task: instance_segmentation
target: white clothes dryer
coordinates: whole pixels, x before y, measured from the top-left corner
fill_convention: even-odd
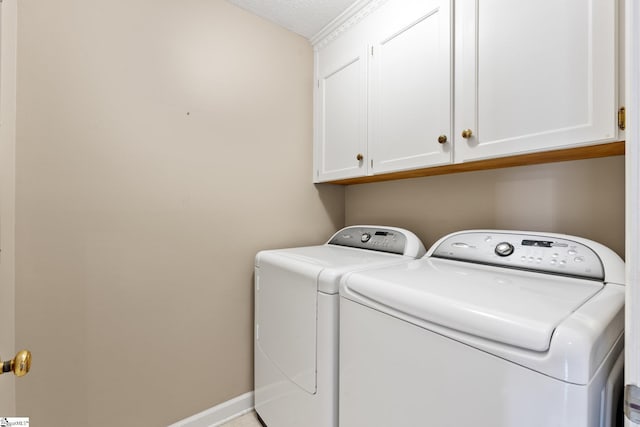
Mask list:
[[[424,258],[399,265],[347,274],[343,278],[340,289],[340,427],[408,427],[423,426],[446,427],[610,427],[616,425],[616,410],[622,388],[625,279],[625,263],[610,249],[590,240],[564,235],[514,231],[472,230],[447,235],[432,246]]]
[[[257,254],[255,264],[255,330],[254,351],[255,409],[264,424],[269,427],[336,427],[338,422],[338,353],[339,281],[343,274],[377,266],[397,264],[421,257],[426,251],[422,243],[413,233],[400,228],[372,226],[352,226],[340,230],[324,245],[264,251]]]

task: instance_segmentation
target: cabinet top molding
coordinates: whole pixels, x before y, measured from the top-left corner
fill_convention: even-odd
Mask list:
[[[370,14],[388,1],[386,0],[358,0],[310,39],[310,41],[316,51],[321,49],[327,45],[341,34],[361,21]]]

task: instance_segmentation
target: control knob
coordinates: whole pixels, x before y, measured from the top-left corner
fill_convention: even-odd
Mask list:
[[[502,242],[498,244],[497,244],[495,248],[495,252],[498,256],[505,257],[511,255],[514,251],[514,246],[511,244],[507,242]]]
[[[371,234],[369,233],[363,233],[361,237],[361,242],[364,243],[368,242],[371,238]]]

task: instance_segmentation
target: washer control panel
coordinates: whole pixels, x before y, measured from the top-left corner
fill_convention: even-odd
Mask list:
[[[601,280],[604,280],[604,271],[602,262],[596,252],[584,244],[567,239],[555,237],[538,235],[483,232],[470,232],[452,235],[441,242],[432,253],[432,257],[515,268]]]
[[[397,254],[404,255],[407,241],[407,236],[399,230],[359,226],[354,226],[343,229],[334,235],[328,243],[328,244],[393,253]]]

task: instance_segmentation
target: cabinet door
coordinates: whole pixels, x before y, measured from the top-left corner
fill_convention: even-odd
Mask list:
[[[455,162],[563,148],[615,140],[617,136],[616,115],[617,110],[616,87],[616,0],[549,0],[527,1],[497,0],[460,0],[456,3]],[[461,138],[464,129],[472,130],[471,138]]]
[[[412,2],[390,1],[376,13],[383,15],[381,28],[370,51],[371,56],[370,143],[370,156],[373,174],[451,163],[452,55],[451,51],[452,37],[450,0],[422,0]],[[440,135],[447,136],[447,142],[438,142]]]
[[[362,176],[367,173],[366,109],[367,105],[367,66],[366,45],[357,39],[357,33],[336,40],[316,54],[316,71],[317,75],[315,100],[316,104],[316,124],[315,149],[316,169],[315,182]]]

